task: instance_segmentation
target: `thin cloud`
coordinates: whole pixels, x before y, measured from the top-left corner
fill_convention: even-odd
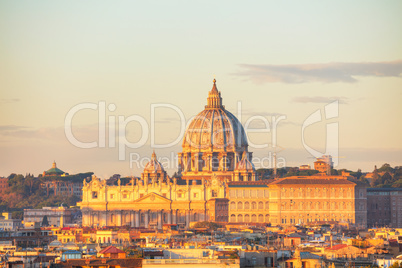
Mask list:
[[[257,83],[271,83],[275,82],[288,83],[307,83],[312,82],[333,83],[337,82],[350,83],[354,83],[358,81],[355,77],[401,77],[402,69],[402,60],[395,60],[397,61],[381,62],[369,62],[347,63],[329,63],[307,64],[275,65],[240,64],[243,70],[236,73],[235,75],[248,77],[251,80]]]
[[[172,123],[180,120],[180,118],[176,117],[178,118],[170,117],[165,117],[167,118],[162,118],[159,120],[155,120],[155,123],[162,123],[160,124]]]
[[[30,127],[25,126],[11,125],[0,125],[0,132],[7,131],[13,131],[22,130]]]
[[[298,96],[300,97],[295,97],[291,100],[294,102],[301,103],[329,103],[335,101],[339,101],[339,103],[344,104],[348,104],[348,98],[344,97],[329,97],[317,96],[313,97],[305,96]]]
[[[276,117],[282,116],[286,116],[286,114],[279,113],[273,112],[261,111],[257,111],[250,109],[243,109],[242,113],[243,115],[260,116],[265,116],[269,117],[273,116]]]
[[[3,99],[0,99],[0,103],[3,104],[13,103],[21,101],[19,100],[21,99],[13,98],[9,99],[5,98],[1,98]]]

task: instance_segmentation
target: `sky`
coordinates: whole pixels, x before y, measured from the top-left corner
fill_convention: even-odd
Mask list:
[[[386,162],[396,167],[402,164],[402,78],[402,30],[402,1],[355,1],[154,1],[0,1],[0,177],[15,173],[38,175],[50,168],[54,160],[60,169],[71,174],[91,171],[103,179],[117,173],[123,176],[138,176],[154,150],[170,175],[175,171],[175,157],[181,150],[182,135],[191,118],[203,110],[215,76],[226,109],[235,114],[245,127],[256,168],[273,166],[273,152],[277,152],[277,166],[297,166],[312,163],[317,155],[331,152],[338,168],[370,171]]]

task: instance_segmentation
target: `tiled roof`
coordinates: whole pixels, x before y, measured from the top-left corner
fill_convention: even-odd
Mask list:
[[[233,181],[228,183],[228,186],[231,187],[268,187],[267,185],[272,182],[274,181],[272,180],[262,180],[258,181]]]
[[[337,244],[339,245],[335,245],[331,247],[326,248],[326,250],[339,250],[343,248],[348,247],[348,245],[344,244]]]
[[[57,168],[52,168],[44,172],[47,174],[56,174],[54,173],[58,174],[62,174],[65,172]]]
[[[303,259],[320,259],[321,257],[317,255],[313,254],[309,252],[300,252],[300,258]]]
[[[106,266],[119,266],[123,268],[128,267],[142,267],[142,259],[127,258],[123,259],[112,259],[107,258],[103,259],[71,259],[66,262],[62,263],[61,262],[61,267],[76,267],[80,266],[82,267],[89,266],[93,267]]]
[[[309,184],[322,184],[329,185],[327,184],[347,185],[355,185],[355,183],[350,181],[346,179],[334,179],[330,178],[326,179],[322,178],[311,178],[307,177],[299,178],[293,178],[289,177],[291,178],[283,178],[278,180],[271,183],[271,185],[277,185],[298,184],[304,184],[302,185]]]
[[[107,247],[98,253],[102,254],[106,254],[121,253],[125,253],[125,252],[113,246],[109,246]]]

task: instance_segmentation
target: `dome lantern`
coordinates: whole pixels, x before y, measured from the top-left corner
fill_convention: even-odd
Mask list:
[[[216,79],[214,79],[213,82],[213,86],[211,90],[208,95],[207,102],[208,100],[208,103],[205,108],[213,109],[216,108],[224,109],[224,107],[222,104],[222,100],[220,92],[217,90],[216,83]]]

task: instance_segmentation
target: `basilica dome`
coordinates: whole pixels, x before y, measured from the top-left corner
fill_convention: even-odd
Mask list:
[[[188,152],[242,152],[247,150],[248,144],[246,134],[243,127],[238,119],[233,114],[226,110],[222,104],[222,99],[220,93],[217,89],[216,84],[216,80],[214,79],[213,87],[208,96],[208,105],[206,105],[204,110],[197,115],[190,123],[185,133],[182,146],[183,148],[183,153]]]

